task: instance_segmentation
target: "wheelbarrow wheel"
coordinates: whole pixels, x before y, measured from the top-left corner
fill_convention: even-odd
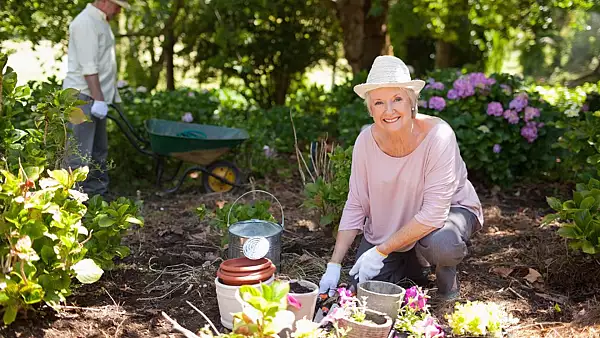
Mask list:
[[[218,161],[211,164],[207,167],[207,171],[228,181],[236,184],[240,184],[242,179],[241,171],[232,163],[227,161]],[[226,193],[231,191],[236,187],[226,183],[208,174],[203,174],[203,184],[207,192],[213,192]]]

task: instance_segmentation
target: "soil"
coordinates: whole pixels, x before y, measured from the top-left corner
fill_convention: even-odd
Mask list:
[[[197,218],[194,209],[204,202],[209,209],[233,200],[239,195],[204,194],[196,187],[187,185],[174,195],[156,196],[149,190],[142,193],[145,226],[134,230],[124,239],[131,250],[130,256],[118,261],[114,270],[106,271],[99,282],[89,285],[74,284],[73,294],[68,299],[66,308],[57,313],[43,305],[20,316],[12,326],[0,329],[0,337],[59,337],[64,338],[87,337],[182,337],[163,316],[163,312],[189,330],[195,332],[209,323],[192,306],[202,311],[219,330],[226,332],[220,323],[214,282],[219,265],[226,257],[227,249],[221,246],[221,234]],[[494,301],[503,305],[520,322],[510,330],[519,337],[600,337],[600,261],[596,258],[569,250],[564,239],[559,237],[554,226],[540,227],[540,221],[550,210],[545,200],[546,196],[569,196],[572,186],[530,183],[501,192],[476,185],[485,210],[485,227],[472,238],[468,256],[459,267],[462,300]],[[287,178],[274,177],[255,182],[259,188],[274,193],[284,206],[286,226],[282,239],[282,278],[305,279],[318,284],[333,249],[334,239],[315,227],[315,217],[301,207],[303,199],[301,180],[295,176]],[[348,282],[348,276],[359,239],[343,261],[342,282]],[[449,312],[450,307],[434,307],[435,313],[444,326],[443,314]],[[272,208],[275,219],[281,219],[277,208]]]
[[[310,293],[311,292],[315,290],[309,288],[302,285],[297,282],[291,282],[290,285],[290,291],[291,293],[300,294]]]

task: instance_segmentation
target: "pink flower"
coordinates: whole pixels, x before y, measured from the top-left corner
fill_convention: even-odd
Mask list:
[[[419,332],[424,334],[425,338],[440,338],[445,336],[444,332],[439,324],[438,325],[433,317],[428,315],[424,320],[417,321],[415,324],[415,329]]]
[[[345,313],[342,307],[337,307],[333,309],[323,318],[322,323],[329,322],[335,322],[345,317]]]
[[[347,289],[342,287],[343,288],[338,288],[337,291],[340,296],[340,305],[344,305],[348,302],[352,301],[353,299],[353,295],[351,291]]]
[[[297,309],[301,309],[302,305],[301,302],[294,297],[288,294],[287,297],[288,304],[296,308]]]
[[[405,301],[408,306],[412,309],[416,309],[421,310],[425,309],[427,301],[426,295],[422,292],[420,288],[416,286],[414,286],[406,290],[405,295]]]

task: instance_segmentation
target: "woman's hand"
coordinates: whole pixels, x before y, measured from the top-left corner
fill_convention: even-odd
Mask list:
[[[374,246],[361,255],[351,270],[349,274],[359,280],[359,283],[370,280],[378,275],[381,270],[384,266],[383,260],[388,256],[379,251],[376,246]]]
[[[330,297],[334,295],[336,291],[340,277],[341,269],[341,265],[339,264],[331,262],[327,264],[327,268],[325,273],[322,277],[319,284],[319,293],[321,294],[328,293]]]

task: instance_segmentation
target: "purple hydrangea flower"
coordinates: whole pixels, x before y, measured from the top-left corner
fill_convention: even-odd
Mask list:
[[[459,97],[463,98],[471,96],[475,94],[475,89],[472,83],[466,78],[462,78],[455,80],[453,84],[454,89],[456,90]]]
[[[503,113],[504,118],[507,119],[510,124],[517,124],[519,121],[519,117],[517,112],[511,109],[507,110]]]
[[[512,88],[509,86],[505,84],[501,84],[500,86],[505,94],[507,95],[511,95],[512,91]]]
[[[419,100],[418,102],[418,106],[423,108],[427,108],[428,107],[427,102],[426,100]]]
[[[432,96],[434,97],[431,97],[428,103],[428,106],[432,109],[439,111],[443,110],[445,108],[446,104],[445,100],[441,97],[437,96]]]
[[[496,80],[492,78],[488,78],[485,74],[480,72],[475,72],[477,73],[473,73],[469,74],[469,80],[473,86],[477,87],[478,88],[483,89],[496,83]]]
[[[516,111],[517,112],[519,112],[525,108],[528,104],[528,99],[527,95],[528,94],[522,93],[518,95],[509,103],[509,108]]]
[[[540,116],[540,112],[538,108],[528,106],[525,108],[524,115],[524,119],[525,121],[529,121],[535,118]]]
[[[501,151],[501,146],[499,144],[495,144],[493,147],[493,152],[496,153],[500,153]]]
[[[487,107],[487,114],[491,116],[502,116],[504,111],[502,104],[499,102],[490,102]]]
[[[435,81],[430,83],[425,86],[425,89],[444,90],[445,88],[444,84],[441,82],[435,82]]]
[[[457,99],[459,98],[458,91],[454,89],[450,89],[447,94],[447,98],[453,100]]]
[[[526,138],[529,143],[532,143],[538,136],[538,132],[537,125],[535,122],[529,121],[531,122],[527,122],[525,126],[521,128],[521,135],[525,138]]]

